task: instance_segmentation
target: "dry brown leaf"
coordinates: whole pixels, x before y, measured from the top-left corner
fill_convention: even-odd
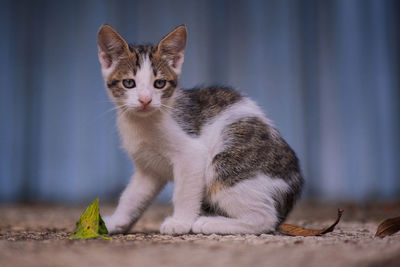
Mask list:
[[[395,217],[393,218],[387,219],[381,223],[378,227],[377,231],[375,235],[377,237],[383,238],[387,236],[392,235],[399,231],[400,231],[400,217]]]
[[[338,213],[336,221],[331,225],[322,229],[309,229],[294,225],[288,224],[282,224],[279,228],[282,233],[291,236],[317,236],[325,234],[329,232],[332,232],[340,220],[343,212],[344,210],[342,209],[338,209]]]

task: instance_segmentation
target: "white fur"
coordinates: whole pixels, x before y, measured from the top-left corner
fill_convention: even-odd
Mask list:
[[[174,65],[174,63],[173,60],[167,60],[169,65],[174,71],[178,76],[180,75],[182,70],[182,66],[184,62],[184,50],[177,54],[178,58]],[[174,66],[175,64],[175,68]]]
[[[283,193],[289,189],[288,184],[281,179],[273,179],[263,174],[258,174],[256,177],[243,181],[229,188],[220,191],[212,197],[212,203],[216,203],[220,207],[231,217],[229,218],[220,216],[216,217],[198,217],[191,230],[195,233],[200,233],[209,234],[213,233],[226,234],[237,234],[250,233],[257,234],[274,231],[277,223],[277,216],[275,206],[275,201],[272,196]]]
[[[136,90],[129,90],[128,93],[131,92],[136,92],[137,94],[138,99],[145,99],[149,100],[152,99],[153,95],[154,89],[152,85],[153,77],[152,71],[151,62],[148,56],[147,55],[142,58],[142,65],[140,69],[138,69],[135,80],[136,80]],[[130,96],[133,94],[129,94]]]
[[[102,75],[105,80],[111,74],[115,68],[116,64],[116,62],[112,62],[112,63],[109,67],[105,59],[106,55],[106,53],[100,49],[100,47],[99,46],[98,57],[102,67]]]
[[[137,167],[131,181],[122,194],[117,208],[112,216],[103,217],[108,230],[112,233],[122,233],[128,230],[132,224],[137,220],[154,197],[155,195],[159,193],[162,188],[166,183],[166,180],[162,179],[153,173],[145,171],[142,171]]]

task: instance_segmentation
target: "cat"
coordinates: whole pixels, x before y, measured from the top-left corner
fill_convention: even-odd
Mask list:
[[[174,181],[173,204],[173,214],[162,223],[160,230],[161,234],[178,235],[190,233],[213,234],[256,234],[274,232],[285,219],[301,193],[303,180],[297,157],[256,103],[247,97],[227,87],[202,87],[186,90],[179,88],[178,82],[184,60],[187,33],[186,26],[180,26],[168,34],[156,45],[129,45],[110,25],[103,25],[98,32],[98,55],[104,80],[110,97],[118,109],[117,123],[124,148],[134,161],[135,173],[121,196],[117,207],[113,214],[103,219],[110,233],[126,233],[138,219],[168,181]]]

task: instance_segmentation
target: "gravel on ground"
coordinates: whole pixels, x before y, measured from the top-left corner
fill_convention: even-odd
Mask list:
[[[374,237],[379,222],[386,218],[400,215],[400,203],[386,203],[361,205],[349,204],[332,205],[315,202],[302,202],[297,207],[286,222],[309,227],[322,228],[334,221],[338,207],[344,208],[343,218],[333,232],[317,237],[291,237],[280,234],[242,235],[213,235],[190,234],[179,236],[162,235],[157,231],[163,219],[171,213],[171,206],[155,205],[150,208],[127,235],[113,235],[111,240],[72,240],[68,238],[85,206],[36,205],[0,205],[0,266],[98,266],[205,266],[326,266],[400,266],[400,233],[382,239]],[[101,214],[108,214],[112,212],[112,205],[101,205]]]

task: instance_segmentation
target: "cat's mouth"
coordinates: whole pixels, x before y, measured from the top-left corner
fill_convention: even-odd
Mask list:
[[[143,107],[138,107],[134,109],[134,113],[135,112],[142,115],[146,115],[154,112],[155,110],[156,112],[156,108],[152,106],[144,106],[146,107],[141,106]]]
[[[146,106],[144,107],[140,107],[135,110],[138,112],[149,112],[155,109],[152,107]]]
[[[147,116],[154,113],[154,112],[158,110],[158,108],[154,106],[144,106],[146,107],[140,106],[133,106],[125,105],[125,106],[121,108],[122,113],[130,114],[133,115],[135,114],[139,116]]]

